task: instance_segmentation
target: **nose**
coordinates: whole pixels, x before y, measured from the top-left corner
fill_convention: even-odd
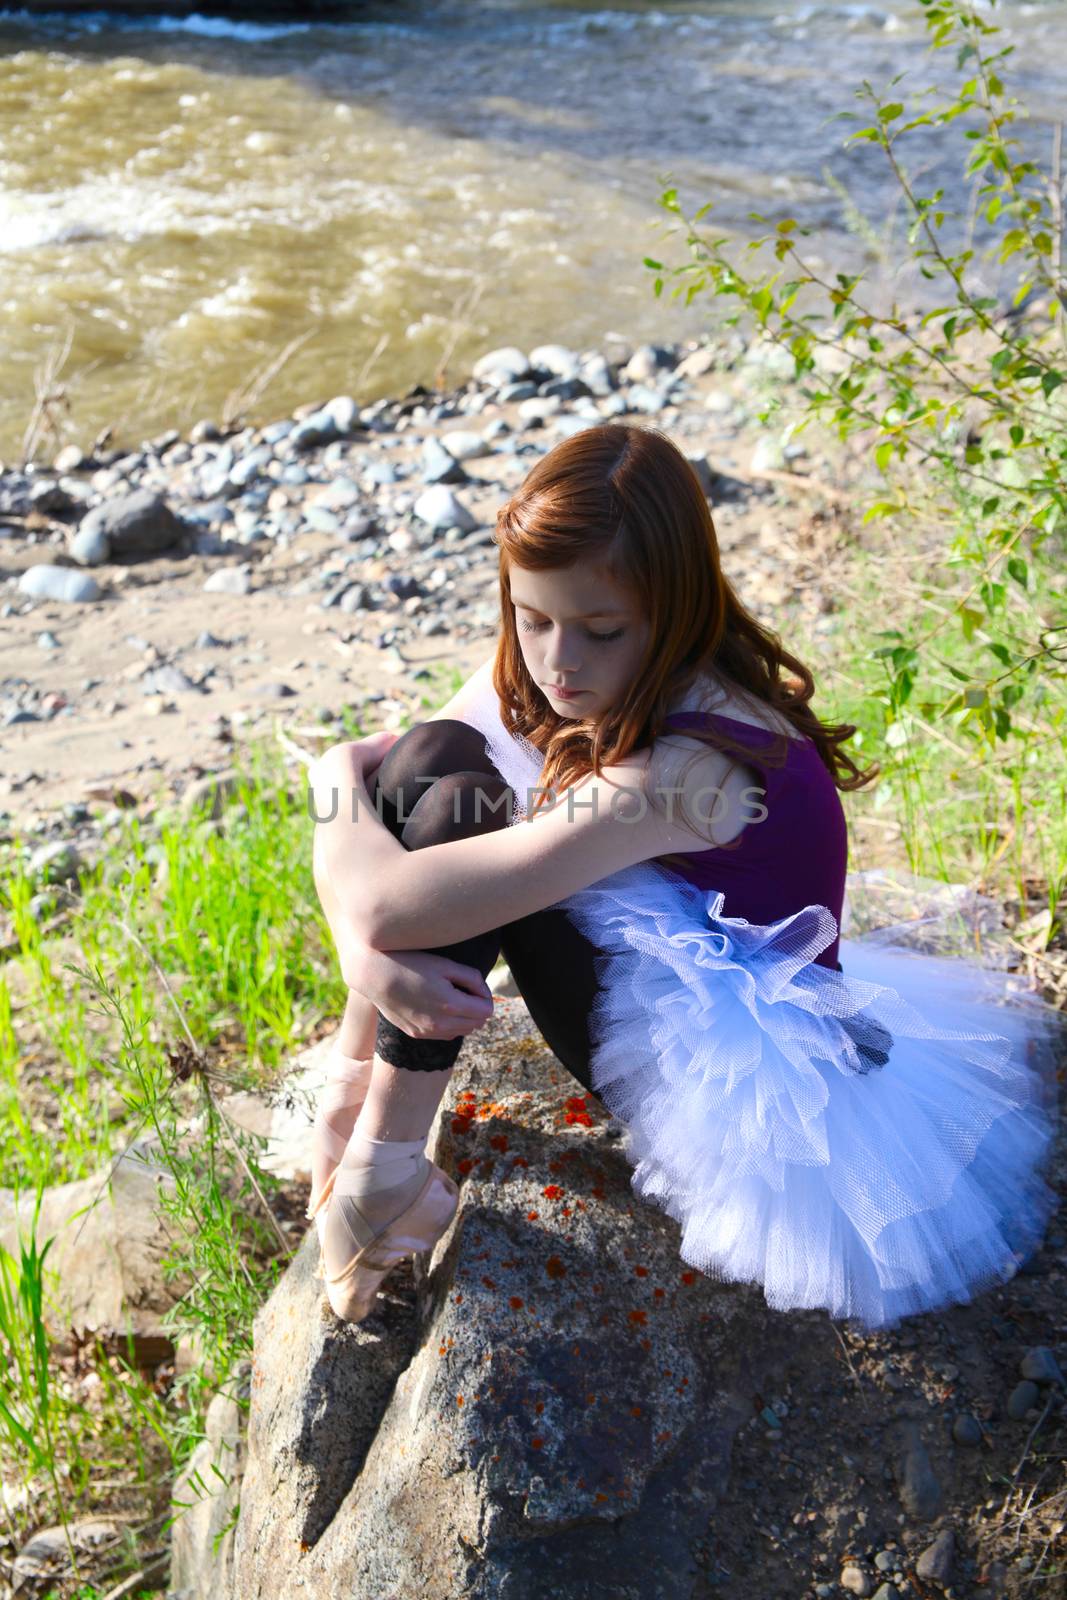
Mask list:
[[[546,670],[553,674],[562,674],[576,671],[579,663],[578,659],[577,642],[572,635],[565,635],[563,631],[552,629],[545,649],[544,662]]]

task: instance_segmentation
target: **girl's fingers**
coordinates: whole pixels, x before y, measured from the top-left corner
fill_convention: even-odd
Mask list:
[[[451,999],[443,1003],[442,1010],[443,1014],[449,1017],[454,1017],[473,1026],[479,1025],[488,1019],[493,1010],[491,994],[487,1001],[480,996],[473,996],[468,998],[453,990]]]
[[[458,967],[449,977],[449,981],[456,990],[463,991],[484,1002],[492,1005],[492,994],[486,981],[477,970]]]

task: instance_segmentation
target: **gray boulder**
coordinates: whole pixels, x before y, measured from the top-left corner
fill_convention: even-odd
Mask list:
[[[184,524],[171,510],[162,497],[148,490],[138,490],[131,493],[112,497],[94,508],[82,519],[76,536],[82,549],[99,548],[100,540],[106,541],[108,552],[106,559],[116,560],[145,558],[173,548],[181,542],[185,531]]]
[[[175,1244],[176,1219],[162,1212],[158,1191],[160,1184],[173,1192],[174,1178],[147,1146],[130,1150],[113,1164],[88,1177],[45,1189],[36,1234],[39,1250],[50,1236],[55,1238],[44,1265],[49,1286],[45,1301],[44,1323],[59,1350],[70,1350],[71,1335],[125,1336],[128,1327],[139,1360],[154,1364],[174,1353],[173,1341],[161,1324],[165,1314],[191,1285],[185,1274],[164,1283],[162,1264]],[[19,1259],[18,1235],[28,1238],[33,1219],[34,1193],[22,1192],[17,1203],[12,1191],[0,1189],[0,1244]]]
[[[434,529],[457,527],[466,532],[478,527],[478,521],[467,507],[455,497],[447,486],[439,484],[425,490],[416,500],[413,507],[413,513],[418,519]]]
[[[473,366],[472,375],[476,381],[498,387],[524,378],[529,371],[531,363],[524,352],[515,347],[500,347],[484,354]]]
[[[20,577],[18,585],[19,592],[32,598],[70,603],[81,603],[94,601],[102,597],[100,587],[89,574],[75,569],[43,563],[27,568]]]
[[[688,1600],[700,1580],[699,1545],[727,1477],[732,1437],[788,1357],[798,1319],[775,1319],[754,1287],[713,1283],[678,1258],[678,1226],[655,1207],[635,1202],[617,1123],[560,1068],[516,1000],[467,1042],[427,1147],[462,1186],[457,1216],[433,1251],[391,1274],[371,1316],[356,1326],[335,1319],[314,1271],[319,1254],[314,1227],[256,1319],[245,1454],[232,1549],[216,1558],[206,1531],[175,1529],[171,1587],[188,1600],[249,1600],[298,1592],[307,1600],[378,1600],[399,1594],[427,1600],[538,1600],[604,1593],[625,1600]]]

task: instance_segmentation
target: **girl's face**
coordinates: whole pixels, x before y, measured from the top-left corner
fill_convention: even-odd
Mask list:
[[[621,701],[637,675],[649,635],[649,625],[633,597],[619,586],[601,563],[582,561],[560,569],[537,571],[511,566],[510,586],[517,633],[527,669],[553,710],[564,719],[595,719],[613,710]],[[573,696],[559,694],[559,688],[574,691]]]

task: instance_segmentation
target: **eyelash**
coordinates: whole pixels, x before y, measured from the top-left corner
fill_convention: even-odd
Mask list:
[[[611,642],[620,638],[625,630],[621,628],[607,634],[599,634],[587,630],[586,635],[591,641],[600,642]],[[539,632],[546,624],[530,624],[520,619],[519,625],[522,630],[528,632]]]

